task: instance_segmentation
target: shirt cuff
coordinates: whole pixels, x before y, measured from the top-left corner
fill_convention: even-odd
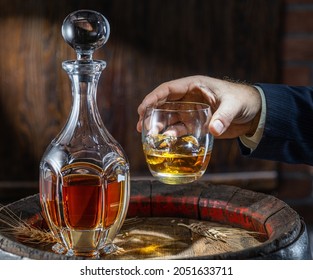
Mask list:
[[[238,137],[243,145],[250,149],[250,153],[251,152],[256,149],[262,137],[264,129],[266,117],[266,105],[265,96],[263,91],[261,87],[255,86],[255,88],[259,91],[261,98],[261,114],[257,129],[256,130],[254,134],[250,137],[246,136],[246,135]]]

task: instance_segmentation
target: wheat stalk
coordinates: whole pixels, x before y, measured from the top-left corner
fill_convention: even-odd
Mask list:
[[[205,224],[200,222],[201,223],[193,223],[189,225],[184,224],[182,223],[178,223],[178,226],[182,226],[185,227],[189,229],[193,232],[199,235],[204,237],[209,240],[227,242],[226,240],[227,236],[226,234],[214,228],[212,228]]]
[[[202,222],[198,222],[200,223],[193,223],[189,225],[184,224],[182,223],[178,223],[178,226],[183,226],[189,229],[193,232],[197,234],[206,238],[206,240],[211,241],[221,241],[225,243],[232,243],[236,244],[238,243],[231,239],[235,236],[240,236],[246,238],[259,237],[263,234],[262,233],[251,231],[244,231],[241,229],[237,228],[217,227],[213,227],[209,225]]]
[[[37,228],[31,225],[24,221],[17,215],[11,210],[5,206],[0,207],[0,223],[4,225],[0,227],[0,233],[4,233],[11,234],[24,240],[29,243],[37,243],[35,244],[44,243],[53,243],[57,242],[56,237],[49,231]]]

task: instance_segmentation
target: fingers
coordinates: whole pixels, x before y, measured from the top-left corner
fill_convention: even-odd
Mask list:
[[[188,130],[185,124],[183,123],[177,123],[168,127],[164,133],[162,134],[164,135],[178,137],[185,135],[188,133]]]
[[[147,107],[153,107],[161,105],[167,101],[170,94],[172,93],[172,100],[175,100],[176,95],[179,100],[180,96],[184,95],[184,90],[185,90],[179,83],[178,88],[180,89],[176,89],[176,87],[173,87],[169,84],[173,83],[171,82],[167,83],[162,84],[147,95],[139,106],[137,111],[139,116],[139,119],[137,123],[137,129],[140,133],[142,129],[142,124],[143,116]],[[183,90],[183,92],[179,91]],[[177,93],[179,94],[175,94],[175,92]]]
[[[167,135],[171,136],[175,136],[175,132],[174,131],[176,126],[180,126],[181,122],[178,113],[171,113],[171,118],[168,118],[164,115],[157,113],[159,112],[151,113],[150,110],[144,115],[143,126],[145,127],[141,128],[146,131],[147,135],[167,134]],[[177,130],[181,130],[180,128]]]
[[[168,82],[162,84],[156,88],[145,97],[142,102],[139,106],[138,109],[138,113],[139,115],[143,115],[146,107],[157,106],[162,105],[165,101],[169,100],[173,100],[172,101],[181,99],[188,91],[188,89],[189,79],[178,79],[180,80],[175,80]]]
[[[171,113],[169,119],[168,116],[163,116],[160,114],[156,113],[151,116],[146,115],[142,125],[144,125],[143,130],[147,132],[145,133],[152,136],[160,134],[171,136],[179,137],[188,134],[189,131],[193,131],[195,126],[194,124],[195,120],[188,114]],[[200,122],[203,119],[199,118]],[[188,115],[190,116],[183,116]]]
[[[191,76],[171,81],[164,83],[159,86],[147,95],[139,106],[137,111],[139,116],[139,119],[137,123],[137,129],[140,133],[142,129],[142,124],[143,116],[147,107],[157,106],[161,105],[167,101],[175,101],[179,100],[199,102],[205,102],[208,98],[209,94],[207,88],[202,86],[203,80],[206,78],[202,76]]]

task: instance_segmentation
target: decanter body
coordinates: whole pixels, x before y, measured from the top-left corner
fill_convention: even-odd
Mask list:
[[[57,251],[66,253],[70,255],[95,256],[108,245],[107,239],[110,235],[110,243],[125,220],[129,200],[129,165],[123,150],[106,129],[99,114],[96,101],[98,79],[106,65],[105,61],[97,60],[92,60],[92,51],[106,42],[109,31],[109,25],[101,14],[91,11],[84,10],[73,13],[64,20],[62,33],[65,39],[77,52],[77,60],[63,62],[62,67],[68,74],[71,81],[73,101],[71,112],[66,124],[61,132],[51,143],[44,154],[40,164],[40,199],[44,215],[51,231],[59,241],[55,247]],[[104,22],[103,27],[98,26]]]

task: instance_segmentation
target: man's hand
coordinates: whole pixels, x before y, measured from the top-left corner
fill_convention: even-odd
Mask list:
[[[260,95],[257,89],[249,85],[203,76],[191,76],[163,83],[146,96],[138,108],[139,119],[137,125],[137,130],[141,133],[143,116],[147,107],[160,105],[168,101],[189,101],[202,102],[210,105],[212,110],[213,115],[209,121],[209,131],[217,138],[235,138],[244,135],[253,135],[257,127],[260,117],[262,104]]]

